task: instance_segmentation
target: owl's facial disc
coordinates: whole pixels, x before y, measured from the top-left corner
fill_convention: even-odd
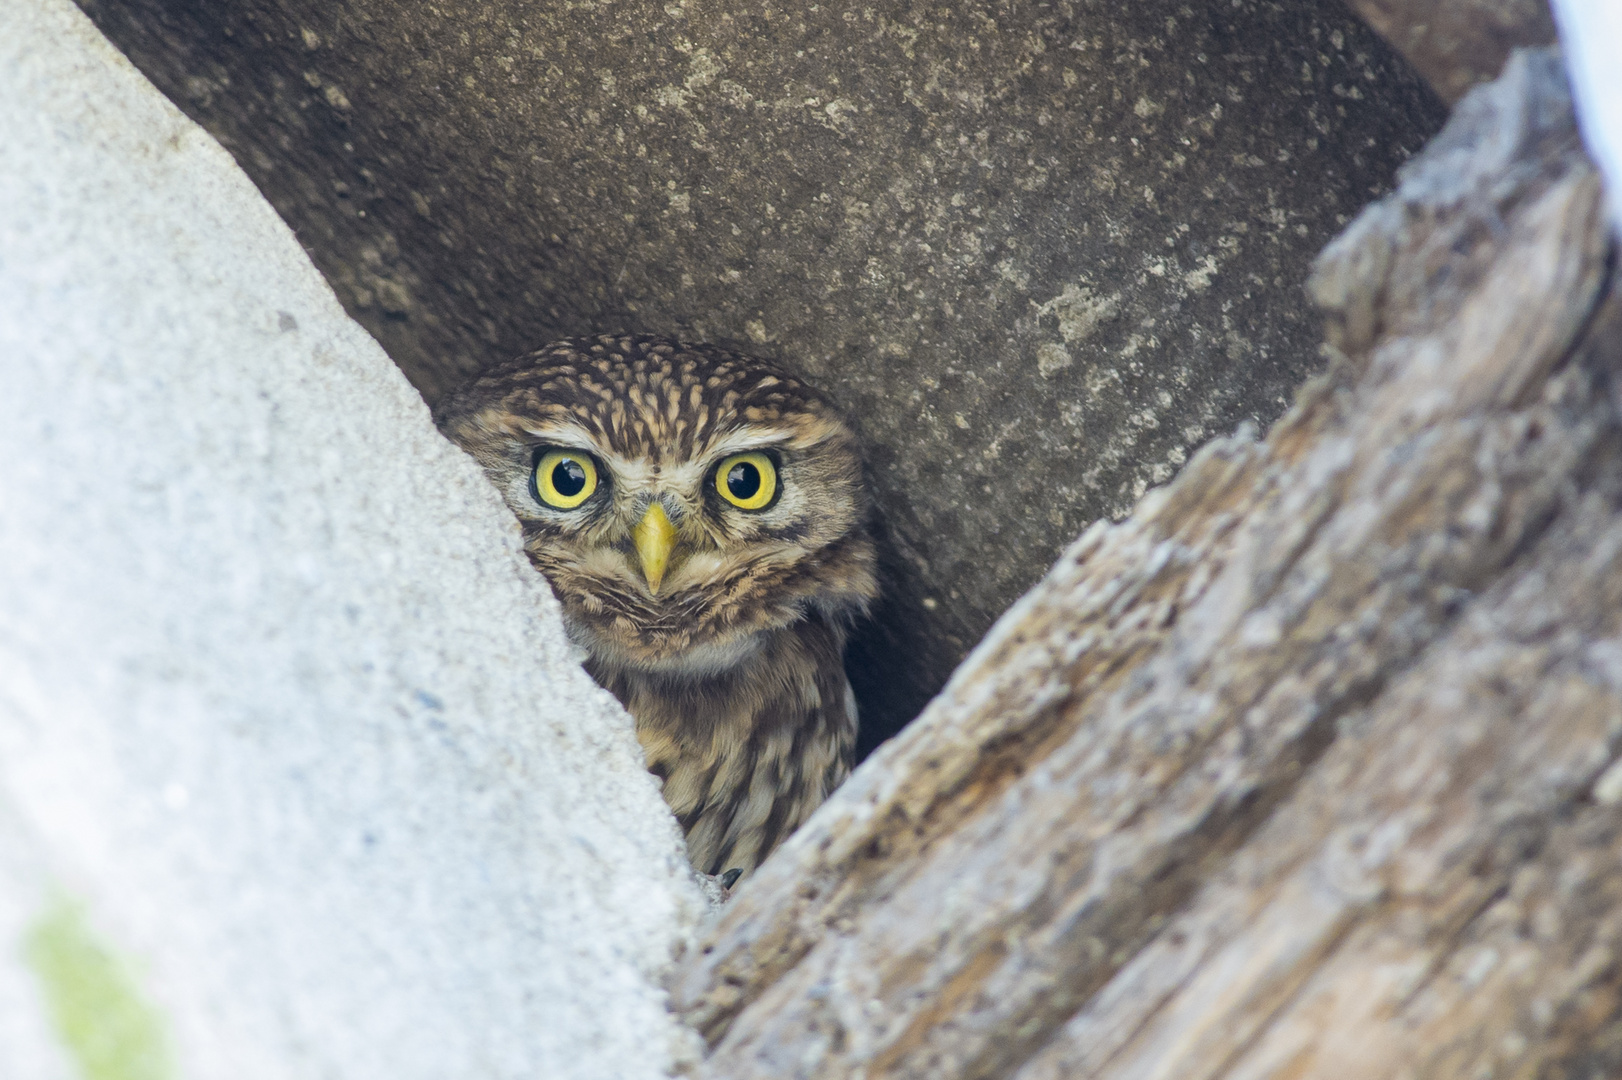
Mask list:
[[[727,561],[719,556],[715,522],[707,520],[717,511],[752,515],[773,508],[784,488],[778,470],[777,450],[726,453],[713,464],[667,471],[648,461],[631,463],[610,456],[610,468],[634,478],[620,487],[652,493],[630,533],[630,544],[650,596],[658,598],[669,570],[681,568],[696,556],[694,567],[718,568]],[[681,584],[690,587],[695,583],[688,579]],[[679,529],[672,516],[684,523]]]

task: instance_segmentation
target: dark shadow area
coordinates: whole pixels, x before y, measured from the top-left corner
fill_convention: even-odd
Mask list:
[[[151,80],[228,148],[296,233],[353,317],[369,328],[430,403],[467,374],[561,336],[622,330],[738,344],[793,366],[833,394],[862,428],[895,587],[848,652],[871,746],[910,719],[984,631],[1090,521],[1124,514],[1145,490],[1168,479],[1198,445],[1246,420],[1269,424],[1318,365],[1319,321],[1300,291],[1310,259],[1440,125],[1445,108],[1394,52],[1337,2],[1030,2],[844,7],[731,2],[464,0],[405,6],[386,0],[81,0],[81,6]]]

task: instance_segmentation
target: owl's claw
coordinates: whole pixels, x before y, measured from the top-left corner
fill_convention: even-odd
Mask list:
[[[719,874],[709,874],[694,868],[693,879],[712,906],[718,907],[728,902],[731,898],[732,888],[742,876],[743,868],[733,868]]]

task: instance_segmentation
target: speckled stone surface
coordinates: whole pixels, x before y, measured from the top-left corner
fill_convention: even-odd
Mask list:
[[[853,652],[854,675],[874,735],[908,717],[992,621],[1092,519],[1122,514],[1147,487],[1166,481],[1199,443],[1248,419],[1268,423],[1318,361],[1318,322],[1300,287],[1310,258],[1442,121],[1442,105],[1378,38],[1337,3],[1032,1],[855,6],[742,2],[393,2],[82,0],[83,6],[152,79],[227,145],[296,231],[346,303],[430,399],[467,372],[564,334],[621,329],[681,334],[748,347],[793,364],[837,394],[865,435],[889,529],[894,598]]]
[[[659,978],[707,906],[689,878],[677,828],[643,763],[627,714],[580,669],[549,590],[523,556],[510,517],[474,462],[439,437],[421,400],[375,342],[348,318],[288,230],[223,150],[152,88],[67,0],[12,0],[0,5],[0,534],[0,1076],[7,1080],[600,1079],[649,1080],[669,1074],[690,1043],[667,1012]],[[116,957],[127,991],[119,998],[90,959],[100,949]]]

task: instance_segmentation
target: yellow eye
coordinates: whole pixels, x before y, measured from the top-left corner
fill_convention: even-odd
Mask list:
[[[772,503],[778,491],[778,480],[775,465],[765,453],[749,452],[726,457],[718,466],[715,476],[716,489],[729,504],[745,510],[761,510]]]
[[[559,509],[572,509],[578,507],[596,491],[598,484],[597,468],[591,457],[583,452],[563,450],[551,450],[539,455],[531,481],[532,493],[537,500],[547,506]]]

